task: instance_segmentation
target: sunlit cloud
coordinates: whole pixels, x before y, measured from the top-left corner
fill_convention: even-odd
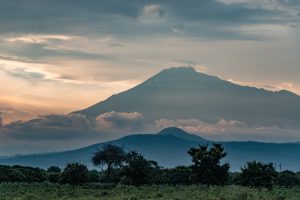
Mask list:
[[[267,39],[270,40],[273,38],[274,39],[275,37],[279,38],[290,37],[293,32],[292,27],[288,24],[284,25],[280,24],[256,24],[254,25],[244,25],[237,28],[237,32],[238,31],[243,34],[251,36],[251,35],[256,37],[254,38],[261,38],[267,40]]]
[[[157,129],[161,129],[169,127],[176,127],[181,128],[189,132],[196,133],[207,133],[205,134],[217,133],[226,132],[236,130],[242,128],[242,127],[246,128],[249,126],[245,123],[237,120],[230,120],[220,119],[218,122],[214,123],[205,122],[198,119],[182,119],[172,120],[164,119],[160,119],[155,121],[155,125]]]
[[[275,142],[286,142],[299,141],[300,137],[300,131],[292,129],[284,129],[276,126],[268,127],[252,127],[243,122],[236,120],[228,120],[222,119],[217,122],[213,123],[205,122],[198,119],[180,119],[174,120],[164,119],[160,119],[155,121],[155,127],[159,130],[169,127],[177,127],[194,134],[199,135],[207,139],[217,141],[252,141]]]
[[[300,90],[297,89],[293,83],[286,82],[278,83],[280,84],[270,85],[266,85],[255,83],[240,81],[235,80],[231,79],[228,79],[228,81],[233,83],[236,84],[244,86],[249,86],[253,87],[262,88],[271,91],[275,91],[286,90],[294,93],[300,95]]]
[[[30,34],[28,35],[24,35],[16,37],[13,37],[7,38],[7,41],[12,42],[18,42],[31,43],[35,44],[48,43],[46,42],[53,40],[51,41],[59,40],[64,41],[73,39],[73,36],[61,35],[55,35],[57,34],[51,35],[36,35]]]

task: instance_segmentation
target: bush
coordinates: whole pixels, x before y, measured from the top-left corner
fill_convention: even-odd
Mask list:
[[[54,173],[61,173],[61,169],[57,166],[50,166],[47,170],[47,172]]]
[[[168,169],[164,170],[165,183],[173,185],[189,185],[193,183],[192,180],[193,171],[192,171],[191,167],[179,166],[172,169]]]
[[[48,181],[52,183],[60,183],[61,181],[61,174],[59,173],[51,172],[53,173],[48,173]]]
[[[46,175],[45,170],[38,168],[29,167],[21,166],[15,165],[17,166],[13,166],[12,169],[20,171],[25,177],[22,181],[23,182],[31,183],[38,182],[43,182],[47,180],[47,176]]]
[[[271,190],[276,180],[277,174],[274,167],[272,163],[264,164],[260,162],[252,161],[253,162],[248,162],[246,166],[245,167],[240,170],[242,170],[241,177],[241,184],[245,186],[255,187],[258,188],[262,188],[264,187]]]
[[[67,164],[67,165],[62,173],[62,180],[61,180],[63,184],[77,185],[81,185],[88,182],[88,170],[86,166],[78,163],[69,163],[71,164]]]
[[[88,182],[93,183],[99,182],[100,180],[99,172],[95,171],[97,170],[91,170],[93,171],[89,171],[88,174]]]
[[[146,160],[142,155],[134,151],[133,151],[128,154],[127,163],[126,161],[127,165],[123,167],[122,171],[122,175],[124,175],[123,179],[123,183],[134,185],[138,185],[149,184],[153,181],[151,181],[153,174],[154,176],[154,170],[158,168],[157,163],[153,161]]]
[[[284,171],[280,173],[279,174],[277,180],[277,184],[281,186],[290,187],[292,187],[298,185],[300,182],[299,178],[298,178],[297,174],[291,171],[285,170],[287,171]]]

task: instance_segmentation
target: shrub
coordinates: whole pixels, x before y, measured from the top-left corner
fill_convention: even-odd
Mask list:
[[[69,163],[67,165],[62,173],[62,183],[66,184],[75,185],[81,185],[88,182],[88,170],[86,166],[78,163]]]

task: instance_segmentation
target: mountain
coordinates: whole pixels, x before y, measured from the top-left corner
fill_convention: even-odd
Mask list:
[[[172,167],[180,165],[191,165],[191,160],[187,153],[188,149],[200,145],[198,144],[208,145],[214,143],[198,136],[187,133],[180,129],[174,128],[167,128],[156,134],[139,134],[127,136],[110,142],[110,143],[122,146],[127,150],[135,150],[143,154],[146,158],[157,161],[162,167]],[[222,142],[228,155],[224,161],[230,163],[232,171],[237,171],[248,161],[255,160],[265,162],[274,162],[278,168],[279,164],[284,169],[288,169],[298,171],[300,170],[300,144],[292,143],[283,144],[271,143],[247,142]],[[22,165],[46,168],[52,165],[63,167],[69,162],[80,162],[85,164],[90,168],[94,168],[91,162],[91,158],[94,152],[106,143],[99,143],[87,147],[69,151],[44,154],[27,155],[10,157],[0,159],[0,164],[13,165]]]
[[[198,119],[207,122],[215,123],[222,119],[229,120],[236,120],[247,124],[250,126],[274,126],[284,128],[300,128],[300,96],[284,90],[275,92],[257,88],[237,85],[227,81],[222,80],[217,77],[197,72],[193,68],[187,67],[178,67],[164,70],[133,88],[112,96],[105,100],[82,110],[74,112],[86,115],[90,117],[94,118],[101,114],[112,111],[121,112],[138,112],[142,114],[147,122],[153,122],[159,119]]]
[[[166,128],[160,131],[158,134],[163,135],[169,135],[177,137],[181,139],[191,141],[195,141],[201,143],[207,143],[208,141],[201,137],[193,134],[190,134],[184,131],[183,130],[176,127],[168,127],[170,128]]]

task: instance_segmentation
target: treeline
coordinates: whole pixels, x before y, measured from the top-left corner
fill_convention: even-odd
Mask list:
[[[111,144],[107,144],[97,151],[91,159],[94,165],[103,168],[100,171],[90,170],[84,165],[79,163],[69,163],[63,170],[56,166],[50,166],[47,170],[33,167],[15,166],[0,166],[0,183],[24,182],[28,183],[41,182],[48,182],[60,184],[82,185],[88,183],[109,183],[133,185],[137,186],[144,185],[162,184],[175,185],[187,185],[198,184],[210,186],[215,185],[222,185],[232,184],[260,188],[272,189],[274,185],[286,187],[300,186],[300,173],[296,173],[289,171],[277,172],[272,163],[264,163],[253,161],[247,163],[241,168],[241,172],[231,173],[229,171],[230,167],[228,163],[221,163],[221,161],[226,155],[223,146],[219,144],[215,144],[211,146],[200,146],[195,148],[191,148],[187,153],[191,156],[192,166],[180,166],[168,169],[162,168],[154,161],[148,160],[139,153],[135,151],[126,152],[123,148]]]

